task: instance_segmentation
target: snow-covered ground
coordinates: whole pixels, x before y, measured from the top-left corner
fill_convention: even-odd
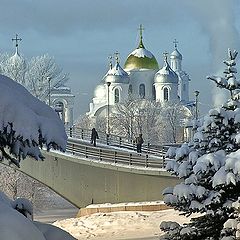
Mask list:
[[[158,211],[150,212],[142,212],[126,211],[106,213],[96,213],[91,215],[78,218],[74,218],[58,221],[53,224],[67,231],[79,240],[84,240],[88,239],[93,240],[109,240],[132,239],[158,239],[159,235],[163,234],[159,228],[160,223],[163,221],[177,221],[180,223],[189,222],[190,218],[187,218],[181,215],[176,211],[172,209],[167,210]]]

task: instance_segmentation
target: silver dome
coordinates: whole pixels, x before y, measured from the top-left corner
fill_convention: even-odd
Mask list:
[[[116,63],[116,65],[111,69],[110,69],[104,77],[103,80],[103,82],[108,83],[106,82],[117,83],[123,83],[128,84],[129,82],[129,78],[128,73],[123,70],[119,64],[120,63]]]
[[[178,76],[171,68],[166,60],[165,59],[165,64],[163,68],[158,71],[155,75],[154,82],[157,83],[178,83]]]

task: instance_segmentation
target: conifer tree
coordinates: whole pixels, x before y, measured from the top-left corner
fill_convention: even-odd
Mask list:
[[[208,114],[201,120],[197,128],[192,141],[188,144],[183,144],[180,148],[176,149],[170,148],[166,155],[170,159],[167,164],[166,169],[181,179],[181,183],[172,188],[168,188],[164,190],[164,200],[166,204],[173,207],[178,210],[182,211],[186,216],[191,216],[192,213],[200,213],[198,217],[192,218],[190,223],[182,226],[174,222],[163,222],[159,227],[167,233],[161,239],[177,240],[198,239],[210,239],[214,240],[225,239],[235,239],[236,227],[236,220],[238,216],[235,211],[234,205],[240,196],[240,149],[240,83],[236,78],[237,71],[235,67],[236,63],[237,51],[228,50],[228,60],[224,61],[226,68],[224,71],[225,77],[212,76],[207,78],[217,83],[217,86],[230,93],[230,99],[221,107],[210,110]]]

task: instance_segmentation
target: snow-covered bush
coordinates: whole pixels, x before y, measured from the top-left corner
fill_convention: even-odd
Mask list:
[[[239,188],[240,186],[240,138],[240,83],[236,78],[235,74],[237,71],[235,67],[236,63],[237,52],[229,50],[228,55],[229,59],[225,61],[226,69],[224,70],[225,78],[214,76],[208,78],[215,82],[217,86],[230,92],[230,99],[221,107],[210,110],[196,130],[192,142],[177,149],[168,153],[168,157],[172,156],[166,167],[168,171],[182,179],[183,182],[175,186],[171,192],[168,188],[164,193],[164,199],[167,205],[171,206],[187,215],[190,215],[195,212],[202,213],[199,217],[192,219],[190,223],[186,225],[173,228],[166,228],[167,224],[159,226],[167,233],[160,239],[200,239],[226,239],[235,239],[238,214],[232,204],[237,201],[240,194]]]

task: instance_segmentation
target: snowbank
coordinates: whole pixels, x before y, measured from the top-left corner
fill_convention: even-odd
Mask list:
[[[178,214],[181,213],[172,209],[168,210],[159,211],[151,212],[120,212],[102,213],[98,213],[78,218],[73,218],[54,222],[54,225],[59,227],[70,233],[72,235],[79,240],[92,239],[106,240],[129,239],[138,238],[153,237],[157,237],[164,233],[160,230],[159,226],[162,221],[176,221],[181,224],[189,221],[190,219]]]

